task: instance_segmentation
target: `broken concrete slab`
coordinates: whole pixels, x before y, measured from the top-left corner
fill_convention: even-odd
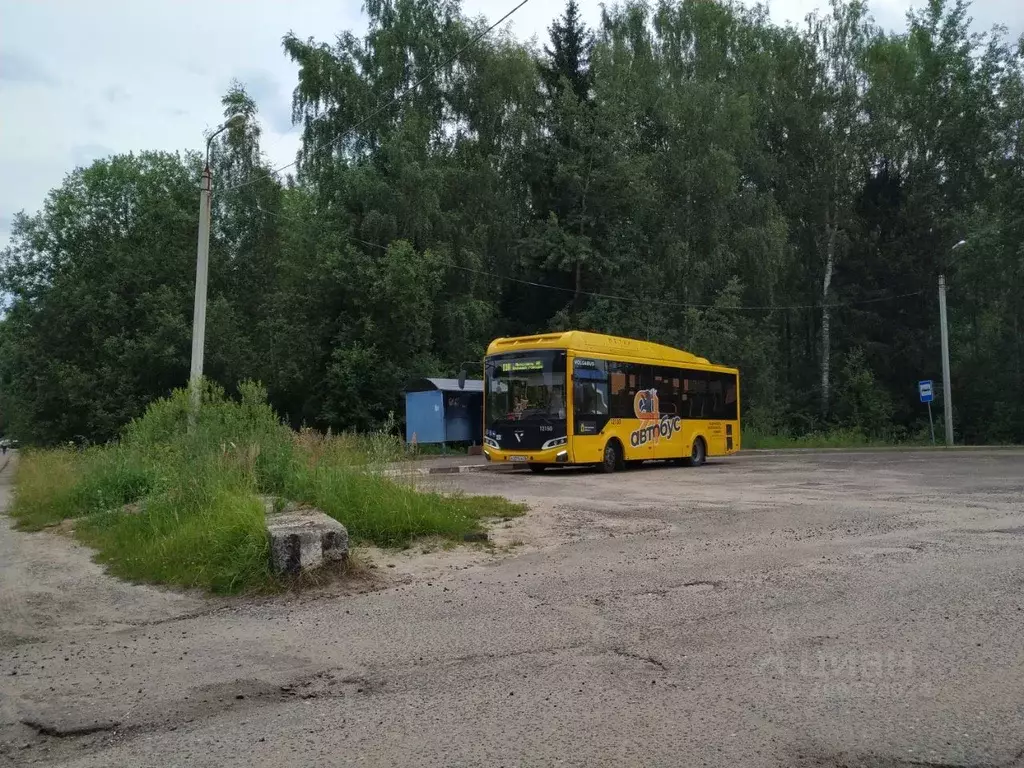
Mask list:
[[[325,563],[341,561],[347,557],[349,541],[348,532],[343,525],[320,510],[310,507],[299,507],[290,504],[280,513],[268,515],[266,524],[271,546],[271,566],[277,573],[296,574],[319,567]]]

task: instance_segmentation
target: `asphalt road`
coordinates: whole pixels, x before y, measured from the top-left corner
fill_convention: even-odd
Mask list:
[[[499,493],[531,502],[532,512],[500,534],[523,544],[473,562],[456,553],[403,584],[400,569],[379,568],[394,585],[362,594],[343,587],[298,597],[223,601],[122,584],[102,574],[84,550],[62,535],[13,533],[0,519],[0,763],[99,766],[443,765],[448,766],[1024,766],[1024,451],[744,455],[696,469],[654,467],[609,476],[568,470],[541,475],[463,474],[443,481],[471,493]],[[0,476],[0,506],[8,495],[9,471]]]

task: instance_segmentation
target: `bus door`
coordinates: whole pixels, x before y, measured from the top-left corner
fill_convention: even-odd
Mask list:
[[[678,458],[687,454],[686,437],[683,433],[683,424],[680,411],[681,373],[679,369],[668,367],[654,367],[653,372],[653,386],[658,398],[658,433],[652,448],[652,458],[661,459]]]
[[[648,365],[629,363],[616,363],[609,377],[612,391],[612,415],[621,417],[620,439],[623,444],[626,459],[639,461],[655,458],[655,448],[658,438],[659,412],[659,399],[653,383],[653,368]]]
[[[573,461],[577,463],[596,463],[601,461],[605,444],[609,437],[610,406],[609,380],[606,360],[577,357],[570,361],[572,380],[572,407]]]

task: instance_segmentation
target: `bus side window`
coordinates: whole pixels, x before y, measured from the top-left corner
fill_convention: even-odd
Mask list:
[[[603,416],[609,414],[608,393],[608,384],[606,379],[588,378],[577,378],[575,382],[574,397],[574,406],[577,416],[599,415]]]
[[[718,377],[722,388],[721,407],[721,413],[720,418],[727,420],[735,420],[737,417],[737,385],[736,376],[732,374],[719,373],[714,375]]]
[[[708,374],[703,371],[685,369],[680,372],[684,378],[682,382],[682,411],[681,415],[685,418],[696,419],[704,419],[711,418],[707,394],[708,384],[707,378]]]
[[[658,393],[660,414],[674,416],[680,415],[680,388],[679,370],[671,368],[656,368],[654,374],[654,387]]]
[[[616,363],[608,362],[610,401],[609,415],[613,418],[635,418],[634,411],[634,398],[637,391],[642,388],[641,381],[641,370],[644,366],[628,363]]]

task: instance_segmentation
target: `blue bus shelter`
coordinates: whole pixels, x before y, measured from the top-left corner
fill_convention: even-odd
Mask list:
[[[476,445],[482,444],[483,380],[466,380],[464,388],[460,388],[457,379],[433,378],[422,378],[414,381],[405,389],[406,411],[406,442],[442,444],[464,442]]]

